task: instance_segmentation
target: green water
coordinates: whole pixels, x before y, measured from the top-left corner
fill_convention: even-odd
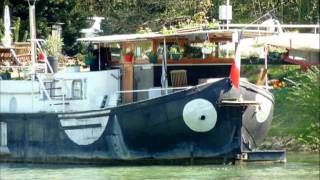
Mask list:
[[[120,180],[163,179],[167,180],[186,179],[194,180],[209,179],[260,179],[302,179],[306,180],[313,179],[319,179],[319,154],[303,154],[291,153],[287,155],[288,163],[250,163],[238,165],[216,165],[194,166],[160,166],[114,167],[105,167],[66,165],[54,165],[32,164],[0,164],[0,180],[18,180],[39,179],[54,180],[59,179],[74,180],[72,179],[81,180],[79,179],[88,180],[95,179]]]

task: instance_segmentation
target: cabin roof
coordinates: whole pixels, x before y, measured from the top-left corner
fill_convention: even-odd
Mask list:
[[[141,34],[122,34],[112,35],[102,36],[92,37],[80,38],[76,40],[79,41],[98,43],[115,43],[119,42],[138,41],[154,40],[158,39],[162,39],[187,38],[191,35],[196,35],[207,34],[211,39],[211,37],[215,37],[227,39],[232,39],[233,34],[242,32],[242,34],[243,38],[247,38],[270,35],[274,34],[268,31],[254,30],[237,30],[233,29],[231,30],[204,30],[189,32],[180,32],[173,34],[163,34],[156,32]]]

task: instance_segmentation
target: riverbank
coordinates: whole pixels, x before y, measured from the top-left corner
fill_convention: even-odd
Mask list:
[[[285,149],[288,151],[296,151],[319,152],[320,136],[319,109],[318,111],[320,92],[319,88],[320,80],[319,74],[320,72],[318,67],[312,67],[307,71],[302,71],[300,66],[292,65],[270,65],[268,68],[268,79],[276,82],[273,86],[272,92],[275,99],[275,103],[274,118],[266,139],[263,144],[258,148],[263,149]],[[243,74],[253,83],[257,78],[256,74],[258,74],[260,67],[248,66],[243,67]]]

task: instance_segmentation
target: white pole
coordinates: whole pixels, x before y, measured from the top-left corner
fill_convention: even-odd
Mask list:
[[[267,64],[268,54],[268,47],[269,46],[265,45],[264,50],[264,56],[265,54],[264,58],[265,62],[264,61],[265,65],[264,65],[266,70],[265,81],[265,87],[268,91],[268,68]]]
[[[98,54],[99,62],[99,72],[101,69],[101,57],[100,48],[100,44],[99,42],[98,49],[99,47],[98,51],[99,55]]]
[[[227,6],[226,10],[227,20],[227,30],[229,30],[229,15],[228,11],[229,5],[230,4],[229,0],[227,0]]]
[[[169,94],[168,93],[168,88],[167,73],[167,55],[166,44],[166,40],[164,37],[164,46],[163,44],[164,51],[163,55],[162,70],[162,74],[161,78],[162,88],[165,89],[165,95]]]
[[[29,4],[29,16],[30,26],[31,50],[32,69],[32,79],[35,79],[35,75],[34,77],[35,72],[36,54],[36,29],[35,12],[35,5],[33,4]]]

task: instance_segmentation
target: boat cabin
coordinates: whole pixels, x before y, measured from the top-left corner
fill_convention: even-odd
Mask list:
[[[250,30],[243,31],[233,30],[210,30],[206,31],[177,32],[173,34],[147,33],[145,34],[128,34],[104,36],[78,39],[78,41],[94,44],[96,57],[91,70],[98,70],[119,68],[121,71],[121,87],[123,95],[122,103],[127,103],[155,97],[159,96],[164,93],[164,88],[168,91],[174,91],[177,89],[204,83],[208,80],[214,78],[228,77],[233,60],[236,47],[239,38],[250,38],[258,36],[269,35],[270,32]]]
[[[53,71],[52,64],[47,60],[40,62],[39,57],[33,61],[30,54],[23,61],[18,58],[20,54],[13,53],[16,49],[9,47],[1,52],[1,62],[1,70],[16,69],[15,74],[19,75],[13,79],[1,78],[0,83],[1,112],[45,112],[49,111],[64,112],[99,109],[113,107],[121,104],[125,104],[157,97],[213,80],[215,78],[228,77],[239,37],[246,38],[265,35],[270,32],[248,30],[244,31],[230,30],[210,30],[206,31],[178,32],[174,34],[164,34],[156,33],[115,35],[77,39],[92,47],[90,52],[94,56],[90,65],[82,67],[72,67],[60,65],[57,72]],[[6,66],[5,61],[18,61],[13,65]],[[31,102],[30,105],[24,102]]]

